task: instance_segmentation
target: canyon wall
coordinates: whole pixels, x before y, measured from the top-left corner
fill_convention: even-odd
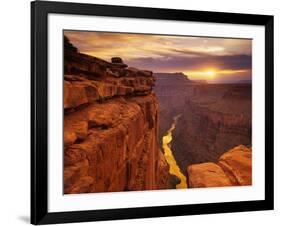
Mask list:
[[[158,134],[159,106],[155,95],[152,90],[155,80],[152,72],[128,67],[119,57],[112,58],[112,63],[94,57],[79,53],[65,36],[64,51],[64,193],[108,192],[172,188],[168,165],[158,145]]]
[[[217,161],[222,154],[240,144],[251,146],[251,113],[251,84],[210,84],[199,81],[191,81],[187,76],[182,73],[156,73],[156,85],[154,89],[158,99],[160,107],[160,115],[159,140],[166,133],[173,121],[173,117],[179,115],[178,121],[175,129],[173,132],[173,139],[171,143],[173,154],[182,172],[186,172],[186,167],[192,164]]]
[[[156,79],[155,86],[153,89],[155,92],[160,105],[159,128],[159,143],[162,143],[162,138],[170,127],[173,122],[173,118],[181,113],[184,108],[185,104],[185,98],[191,95],[193,82],[183,73],[155,73],[154,75]]]
[[[217,161],[222,154],[238,145],[242,144],[247,146],[251,146],[251,97],[251,84],[202,84],[193,86],[192,95],[185,98],[185,104],[181,116],[178,121],[178,125],[174,131],[172,147],[176,159],[180,167],[184,171],[191,164],[213,161]]]

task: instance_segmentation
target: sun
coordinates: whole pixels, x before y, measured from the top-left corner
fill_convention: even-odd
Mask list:
[[[188,76],[189,76],[195,79],[212,80],[216,78],[216,77],[219,73],[220,72],[215,69],[211,68],[207,68],[200,70],[196,71],[192,71],[186,72]]]
[[[214,70],[208,70],[207,72],[206,70],[206,75],[210,77],[214,77],[216,73],[215,72]]]
[[[206,77],[207,76],[209,78],[214,78],[216,74],[217,73],[213,70],[208,70],[204,73]]]

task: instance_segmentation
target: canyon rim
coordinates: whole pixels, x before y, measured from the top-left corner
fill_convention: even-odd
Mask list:
[[[64,170],[64,194],[155,190],[168,189],[184,189],[208,187],[241,186],[250,186],[252,181],[252,42],[248,39],[242,39],[199,37],[137,34],[64,30]]]

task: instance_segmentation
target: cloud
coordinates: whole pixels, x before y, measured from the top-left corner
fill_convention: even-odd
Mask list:
[[[144,58],[140,58],[127,61],[128,65],[133,65],[134,67],[145,68],[155,71],[182,71],[193,70],[212,67],[220,70],[233,69],[231,70],[246,69],[250,69],[252,66],[252,57],[249,55],[227,55],[217,56],[202,54],[195,57],[187,56],[180,56],[168,57],[154,58],[150,57]]]
[[[220,38],[204,37],[174,36],[162,35],[131,34],[125,33],[78,31],[65,31],[64,33],[77,48],[78,46],[79,51],[109,61],[111,57],[118,56],[122,58],[130,66],[151,70],[155,72],[174,72],[202,71],[202,69],[212,68],[218,71],[236,71],[240,76],[245,76],[249,77],[251,75],[252,61],[252,41],[248,39]],[[239,74],[239,70],[244,70],[245,72]],[[220,74],[221,78],[224,75]]]
[[[134,59],[140,57],[159,57],[164,56],[185,55],[196,56],[209,55],[244,54],[251,54],[251,40],[233,39],[202,37],[156,35],[134,34],[103,32],[92,32],[70,31],[66,31],[64,32],[73,44],[77,46],[80,51],[89,54],[95,54],[95,56],[103,58],[109,58],[114,55],[118,54],[125,59]]]

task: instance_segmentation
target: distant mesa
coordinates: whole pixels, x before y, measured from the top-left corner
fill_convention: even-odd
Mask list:
[[[206,84],[209,83],[205,80],[191,80],[195,83],[202,84]]]
[[[171,83],[175,83],[175,82],[179,84],[179,86],[181,82],[183,86],[184,85],[188,83],[191,84],[208,84],[207,80],[199,79],[193,79],[191,80],[187,75],[182,72],[167,73],[157,72],[159,73],[154,73],[155,77],[160,80],[165,80],[166,82],[170,81]]]
[[[183,85],[188,83],[192,83],[193,81],[188,78],[188,76],[181,72],[169,73],[164,73],[158,72],[160,73],[154,73],[155,76],[157,80],[161,80],[161,83],[165,81],[165,83],[173,83],[173,84],[177,83],[179,85]]]

